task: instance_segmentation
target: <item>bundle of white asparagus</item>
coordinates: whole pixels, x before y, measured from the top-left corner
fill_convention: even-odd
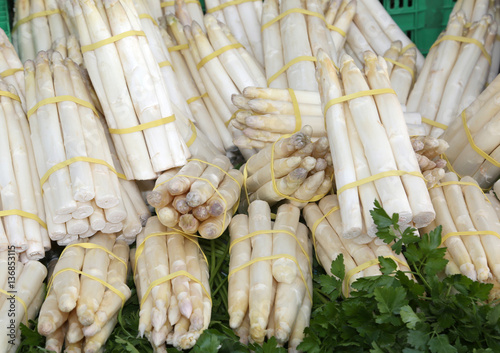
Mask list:
[[[26,77],[28,117],[38,173],[37,184],[42,186],[49,237],[63,245],[81,238],[90,237],[98,231],[109,233],[123,231],[123,235],[129,242],[133,242],[149,213],[134,182],[120,183],[117,177],[125,178],[112,158],[103,127],[99,121],[99,116],[92,104],[89,91],[80,72],[78,65],[68,58],[63,60],[59,52],[42,52],[37,55],[36,63],[30,60],[25,63]]]
[[[38,320],[38,332],[47,338],[45,348],[58,353],[65,347],[64,352],[78,352],[93,353],[100,352],[116,324],[119,310],[132,294],[126,283],[129,255],[130,250],[126,243],[117,239],[116,234],[104,234],[99,232],[87,242],[78,241],[70,243],[64,250],[55,266],[53,274],[49,281],[48,294],[42,306]]]
[[[258,200],[251,203],[247,215],[242,214],[235,216],[230,226],[231,247],[228,286],[228,306],[230,325],[239,337],[242,343],[255,342],[261,344],[267,338],[275,336],[280,345],[288,344],[288,352],[297,352],[297,348],[304,336],[303,330],[309,325],[312,303],[312,245],[308,238],[308,228],[299,222],[300,210],[293,205],[285,204],[279,207],[274,225],[272,225],[270,208],[268,203]]]
[[[346,273],[353,272],[351,277],[346,277],[343,286],[344,295],[348,295],[352,283],[357,279],[363,277],[381,275],[379,264],[376,264],[359,271],[354,270],[359,266],[376,259],[380,256],[391,257],[396,263],[398,270],[405,271],[410,271],[403,254],[394,253],[390,245],[378,242],[365,233],[361,236],[371,240],[365,244],[361,244],[352,239],[347,239],[342,236],[343,228],[339,208],[339,202],[336,195],[328,195],[321,200],[318,204],[312,203],[306,206],[303,210],[303,215],[310,230],[316,253],[321,265],[329,275],[332,275],[331,270],[332,261],[336,259],[338,255],[342,254]]]
[[[176,119],[177,113],[173,111],[158,63],[155,59],[141,26],[139,17],[131,0],[95,1],[64,2],[66,12],[71,16],[71,20],[78,29],[78,35],[86,67],[101,104],[123,168],[128,179],[146,180],[156,178],[158,173],[171,168],[184,165],[190,154],[185,142],[181,138],[177,127],[182,125],[181,118]],[[184,123],[189,135],[189,122]]]
[[[14,4],[15,8],[14,15],[14,26],[12,30],[12,39],[22,63],[29,59],[33,60],[39,51],[44,51],[50,49],[53,41],[63,38],[68,36],[70,32],[63,18],[64,16],[59,7],[57,0],[16,0]]]
[[[184,167],[170,170],[164,173],[157,179],[155,187],[147,196],[148,203],[155,208],[159,219],[165,226],[172,228],[180,228],[184,233],[193,234],[197,233],[204,238],[213,239],[220,236],[229,225],[234,212],[233,208],[237,205],[243,183],[243,175],[239,170],[233,169],[228,158],[223,155],[218,155],[208,163],[200,160],[189,160]]]
[[[428,232],[440,224],[442,228],[442,245],[447,247],[447,258],[449,262],[446,270],[447,274],[463,274],[474,280],[485,282],[498,282],[500,277],[500,264],[498,258],[498,252],[500,248],[500,240],[498,236],[500,232],[500,221],[493,205],[483,193],[475,180],[470,177],[463,177],[460,181],[454,173],[448,172],[438,185],[429,190],[436,213],[436,220],[420,232]]]
[[[249,203],[255,200],[263,200],[272,205],[284,199],[296,206],[302,208],[309,202],[318,200],[332,189],[333,177],[333,165],[328,140],[325,136],[311,143],[311,130],[310,126],[305,126],[302,130],[288,137],[283,138],[261,150],[246,163],[242,168],[246,173],[244,194],[240,210],[246,210]]]
[[[208,265],[196,238],[176,231],[162,225],[157,217],[151,217],[145,228],[138,238],[138,247],[131,252],[131,260],[135,283],[141,306],[138,331],[141,338],[145,335],[150,340],[155,352],[167,352],[165,343],[180,349],[189,349],[194,346],[203,331],[209,327],[212,307],[210,293]]]
[[[15,353],[21,341],[20,323],[27,325],[29,320],[34,320],[37,316],[44,299],[45,289],[43,282],[47,274],[47,268],[39,262],[31,260],[25,263],[18,261],[18,256],[13,248],[0,251],[0,289],[3,291],[0,294],[0,323],[3,328],[3,332],[0,336],[0,353]]]
[[[436,138],[429,136],[419,136],[415,137],[411,137],[411,142],[417,158],[420,169],[425,177],[428,189],[430,188],[439,182],[445,175],[446,160],[442,159],[442,156],[448,148],[448,144],[445,140]]]
[[[15,88],[0,79],[0,131],[0,251],[4,251],[10,246],[14,247],[18,253],[23,253],[26,258],[32,260],[43,259],[45,252],[51,248],[50,240],[47,232],[46,217],[39,179],[37,172],[34,153],[28,123]]]
[[[25,109],[25,87],[23,70],[23,65],[9,39],[3,30],[0,28],[0,77],[8,84],[13,86],[21,100],[22,107]]]
[[[426,58],[425,63],[407,100],[407,111],[411,112],[418,111],[426,123],[425,128],[427,133],[434,137],[440,137],[445,130],[469,104],[473,102],[483,89],[490,71],[491,57],[499,23],[495,21],[493,2],[481,0],[464,0],[457,2],[452,12],[446,29],[434,44]]]
[[[320,94],[325,117],[335,173],[335,180],[340,206],[343,229],[341,236],[354,240],[362,234],[375,237],[376,229],[369,211],[373,208],[375,198],[379,201],[389,215],[399,213],[399,222],[403,225],[413,222],[419,227],[427,225],[434,219],[435,213],[409,137],[402,109],[397,97],[392,90],[384,59],[366,51],[364,58],[367,66],[365,70],[366,78],[354,63],[353,59],[345,54],[341,59],[341,80],[331,60],[324,52],[320,51],[318,55],[318,79],[320,83]]]
[[[500,175],[500,76],[498,76],[450,125],[443,136],[450,146],[446,153],[449,162],[454,171],[460,175],[471,175],[483,189],[490,188]]]

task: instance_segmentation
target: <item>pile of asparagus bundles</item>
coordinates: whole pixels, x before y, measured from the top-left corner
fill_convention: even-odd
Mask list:
[[[45,289],[43,282],[47,274],[47,269],[44,265],[37,261],[31,260],[24,263],[18,261],[18,257],[14,249],[9,249],[11,248],[0,251],[0,289],[3,291],[0,294],[0,323],[3,328],[3,333],[0,337],[0,353],[15,353],[21,341],[20,323],[27,325],[29,320],[34,320],[37,316],[44,299]]]
[[[57,0],[20,0],[15,2],[14,21],[14,26],[12,32],[12,40],[22,62],[24,62],[29,59],[33,60],[39,51],[44,51],[50,49],[54,41],[68,36],[70,32],[64,20],[64,13],[61,12]]]
[[[419,136],[415,137],[411,137],[411,142],[417,158],[419,166],[426,180],[428,189],[440,181],[445,175],[446,160],[441,157],[449,147],[447,142],[443,139],[439,139],[429,136]]]
[[[21,105],[21,101],[15,88],[2,80],[0,82],[0,150],[0,251],[6,250],[10,245],[26,259],[35,260],[42,259],[45,255],[45,251],[51,249],[51,244],[47,231],[46,218],[40,184],[37,172],[32,142],[30,136],[30,129]]]
[[[345,54],[341,59],[340,77],[331,60],[322,50],[318,55],[318,79],[320,83],[320,94],[325,117],[335,173],[335,179],[343,228],[341,236],[355,241],[362,233],[374,238],[376,229],[369,211],[373,208],[374,199],[378,200],[389,215],[398,213],[401,225],[413,223],[418,227],[426,226],[434,219],[435,213],[408,134],[403,112],[397,97],[391,87],[385,60],[371,52],[366,52],[364,57],[366,65],[365,71],[366,79],[351,57]]]
[[[377,259],[380,256],[387,256],[391,257],[395,260],[399,270],[404,271],[409,271],[409,268],[403,255],[394,253],[390,246],[384,243],[380,243],[364,232],[360,237],[365,239],[367,243],[361,243],[354,239],[348,239],[342,236],[343,226],[339,210],[339,203],[337,195],[327,195],[318,203],[310,203],[303,210],[303,215],[310,230],[314,244],[316,253],[320,263],[327,273],[331,275],[331,262],[336,259],[338,255],[342,254],[344,262],[346,273],[352,273],[352,276],[346,277],[343,290],[345,295],[347,295],[351,284],[357,279],[362,277],[379,275],[381,274],[379,265],[375,264],[362,270],[358,271],[356,269],[367,262]]]
[[[489,281],[498,282],[500,274],[500,268],[498,260],[498,252],[500,245],[499,233],[500,235],[500,221],[494,208],[482,191],[475,180],[470,177],[463,177],[460,181],[454,173],[448,172],[438,185],[429,190],[436,213],[436,220],[420,231],[427,232],[439,225],[442,225],[442,234],[443,246],[447,246],[447,258],[449,262],[446,270],[448,274],[455,274],[460,273],[467,276],[473,280],[484,282]]]
[[[175,115],[159,67],[148,44],[141,26],[139,17],[132,2],[128,0],[100,1],[64,2],[66,11],[71,17],[71,21],[78,30],[78,35],[84,59],[84,63],[101,104],[123,168],[128,179],[146,180],[156,178],[158,173],[171,168],[184,165],[190,153],[177,128]]]
[[[141,338],[145,335],[150,340],[155,352],[167,352],[165,343],[180,349],[189,349],[193,347],[203,331],[209,327],[212,307],[210,293],[208,265],[196,238],[163,226],[157,217],[151,217],[137,241],[138,247],[131,252],[131,260],[135,283],[141,306],[138,331]]]
[[[251,203],[247,215],[242,214],[235,216],[230,226],[230,234],[231,238],[228,293],[228,306],[230,325],[243,343],[253,342],[260,343],[274,335],[281,346],[288,342],[288,352],[297,352],[297,348],[304,336],[303,330],[309,325],[312,303],[312,245],[308,238],[307,226],[299,222],[300,210],[293,205],[285,204],[279,207],[274,225],[272,224],[270,208],[267,202],[257,200]]]
[[[180,228],[184,233],[193,234],[197,233],[204,238],[213,239],[219,237],[229,225],[234,212],[233,208],[237,205],[243,183],[243,175],[239,170],[233,169],[230,161],[225,155],[218,155],[208,163],[201,160],[189,160],[187,164],[181,168],[172,169],[162,174],[157,180],[154,188],[147,196],[148,203],[155,208],[160,222],[170,228]]]
[[[443,136],[450,146],[446,154],[451,167],[458,175],[468,175],[473,177],[483,189],[490,188],[500,175],[500,102],[500,75],[481,93],[473,103],[466,108],[448,128]]]
[[[323,137],[311,143],[311,130],[310,126],[305,126],[302,130],[290,136],[279,140],[275,143],[264,148],[251,158],[247,162],[242,168],[245,172],[245,181],[243,202],[239,210],[245,210],[249,203],[255,200],[263,200],[272,205],[284,199],[298,207],[302,208],[309,202],[318,200],[332,189],[333,169],[332,157],[327,137]]]
[[[14,87],[21,101],[23,109],[25,109],[25,85],[24,80],[23,65],[19,58],[17,53],[4,31],[0,28],[0,77],[8,84]]]
[[[427,133],[434,137],[440,137],[448,125],[452,123],[467,106],[473,102],[483,89],[489,75],[491,62],[491,56],[497,33],[498,24],[495,20],[494,7],[493,2],[468,0],[457,2],[451,14],[446,30],[434,44],[426,58],[425,63],[408,98],[407,105],[407,111],[412,112],[418,111],[426,121],[425,129]]]
[[[124,178],[113,161],[103,127],[100,122],[98,113],[92,104],[89,91],[77,64],[70,59],[63,59],[59,52],[42,52],[38,54],[35,62],[28,60],[25,64],[28,117],[38,175],[36,183],[42,186],[49,237],[63,245],[81,238],[89,237],[100,231],[107,233],[123,231],[123,235],[131,243],[142,228],[142,223],[149,213],[137,188],[126,186],[132,183],[121,184],[117,177]]]
[[[65,346],[64,352],[77,352],[94,353],[100,351],[117,323],[118,312],[132,294],[126,283],[129,255],[130,250],[126,243],[117,239],[116,234],[104,234],[99,232],[87,242],[83,241],[73,242],[65,248],[54,268],[54,272],[49,281],[47,297],[43,303],[38,320],[38,332],[47,338],[45,348],[60,353]]]

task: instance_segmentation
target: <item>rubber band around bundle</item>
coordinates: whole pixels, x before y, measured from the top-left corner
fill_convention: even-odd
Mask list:
[[[52,15],[61,13],[61,9],[52,9],[54,10],[49,10],[37,12],[32,14],[17,21],[15,25],[13,27],[12,32],[15,32],[18,28],[20,26],[36,18],[49,16]]]
[[[189,49],[189,45],[187,44],[180,44],[182,45],[171,46],[173,47],[168,47],[168,51],[171,52],[175,51],[179,51],[187,49]]]
[[[31,213],[16,209],[10,209],[12,210],[8,210],[0,211],[0,218],[14,215],[34,220],[35,221],[40,224],[43,228],[47,229],[47,227],[46,223],[42,221],[40,217],[32,213]]]
[[[346,37],[346,32],[338,27],[328,24],[323,14],[300,8],[292,8],[280,14],[268,22],[262,25],[261,30],[262,32],[266,29],[279,21],[290,14],[295,13],[299,13],[316,17],[320,19],[324,22],[326,27],[330,30],[336,31],[338,33],[343,37]]]
[[[197,65],[197,69],[199,70],[207,63],[211,60],[232,49],[236,49],[241,48],[244,46],[240,43],[235,43],[233,44],[227,45],[218,49],[214,51],[210,54],[201,59],[199,63]]]
[[[234,112],[229,120],[225,122],[226,127],[229,127],[229,123],[230,124],[232,120],[234,120],[239,112],[247,111],[244,109],[239,109]]]
[[[125,268],[128,268],[127,262],[112,252],[104,247],[97,244],[85,242],[83,243],[78,243],[67,245],[63,250],[59,256],[59,258],[62,258],[63,254],[65,253],[67,249],[74,247],[79,247],[85,249],[95,249],[104,251],[104,252],[113,257],[125,266]]]
[[[161,8],[173,6],[175,6],[175,1],[164,1],[166,2],[161,2],[160,5]]]
[[[421,118],[422,123],[424,123],[431,126],[442,129],[442,130],[446,130],[448,127],[447,125],[434,121],[424,117]]]
[[[165,67],[173,67],[171,63],[169,62],[171,61],[166,60],[164,61],[163,61],[159,63],[158,64],[160,68]]]
[[[491,66],[491,57],[484,46],[481,42],[473,38],[464,37],[460,36],[449,35],[445,35],[439,39],[432,45],[430,49],[431,49],[436,46],[442,42],[446,40],[450,40],[455,41],[471,44],[474,44],[479,47],[485,57]]]
[[[490,156],[476,145],[475,141],[474,141],[468,126],[467,124],[467,120],[465,110],[461,112],[461,116],[462,122],[464,129],[467,138],[470,145],[473,150],[487,161],[493,165],[498,168],[500,168],[500,163]]]
[[[206,92],[201,95],[199,96],[192,97],[186,100],[187,104],[190,104],[198,100],[203,98],[207,98],[208,97],[208,93]]]
[[[425,177],[423,176],[421,172],[414,171],[392,170],[391,171],[387,171],[375,174],[365,178],[346,184],[337,190],[337,195],[339,195],[343,192],[347,190],[352,188],[361,186],[374,181],[384,178],[394,176],[399,176],[410,175],[421,178],[425,181]]]
[[[447,169],[452,172],[460,179],[463,177],[457,173],[454,169],[450,162],[445,153],[444,152],[441,156],[441,158],[445,160],[446,162]]]
[[[445,182],[439,183],[428,189],[431,189],[441,187],[451,185],[457,185],[472,186],[478,188],[483,194],[486,200],[491,204],[490,200],[488,198],[484,192],[484,190],[477,184],[472,182],[454,181],[449,181]]]
[[[311,229],[311,235],[313,243],[314,248],[316,249],[316,236],[315,236],[317,228],[321,223],[322,221],[326,220],[329,225],[329,223],[327,219],[327,217],[339,210],[340,210],[340,206],[337,206],[333,207],[326,213],[321,217],[316,220],[313,224],[312,228]],[[319,262],[318,258],[317,257],[318,262]],[[316,255],[317,256],[317,252]]]
[[[365,269],[375,265],[380,264],[380,262],[378,258],[376,258],[368,261],[352,269],[346,273],[343,284],[343,292],[345,297],[349,297],[349,291],[350,285],[349,283],[352,277],[356,274],[364,270]],[[409,267],[408,264],[399,259],[392,255],[389,255],[385,256],[381,256],[385,258],[391,259],[397,263],[401,264],[402,266]]]
[[[407,71],[411,74],[412,78],[412,81],[415,81],[415,74],[414,70],[410,67],[401,63],[401,62],[392,59],[387,57],[384,57],[385,60],[393,64],[394,65],[399,67]]]
[[[117,175],[118,178],[125,180],[127,180],[124,174],[118,173],[114,167],[105,161],[99,159],[88,157],[81,156],[79,157],[74,157],[70,159],[64,161],[53,166],[44,174],[40,180],[40,184],[43,189],[43,186],[48,180],[51,175],[61,169],[65,168],[65,167],[77,162],[86,162],[90,163],[99,164],[105,166],[112,172]]]
[[[35,104],[32,108],[28,110],[27,115],[28,121],[32,115],[41,107],[50,104],[65,102],[73,102],[81,106],[91,109],[94,113],[96,117],[100,117],[99,116],[98,112],[94,105],[87,101],[78,98],[74,96],[66,95],[60,95],[62,96],[57,96],[44,99]]]
[[[442,237],[441,244],[442,246],[448,238],[455,236],[459,236],[480,235],[491,235],[496,237],[500,239],[500,234],[494,231],[467,231],[459,232],[461,231],[457,232],[452,232],[448,233]]]
[[[292,102],[295,118],[295,124],[296,124],[295,128],[294,133],[299,132],[302,127],[301,113],[300,112],[299,106],[294,90],[288,87],[288,91]]]
[[[10,98],[19,102],[21,102],[21,100],[19,96],[8,91],[0,91],[0,96],[4,96]]]
[[[158,24],[156,20],[150,15],[146,13],[142,13],[144,14],[139,14],[139,19],[147,19],[151,20],[154,25],[157,26],[158,26]]]
[[[3,294],[5,294],[7,297],[12,296],[21,304],[24,310],[24,313],[25,325],[28,326],[28,317],[27,319],[28,312],[28,308],[25,302],[21,298],[16,295],[12,293],[10,293],[2,289],[0,289],[0,293]]]
[[[150,122],[140,124],[132,127],[119,129],[115,129],[109,128],[108,131],[112,134],[127,134],[131,133],[138,132],[148,129],[161,126],[170,123],[174,122],[176,120],[175,115],[170,115],[170,116],[152,121]]]
[[[142,31],[136,30],[131,30],[119,34],[88,45],[81,46],[81,50],[82,54],[83,54],[89,51],[93,51],[106,45],[114,43],[124,38],[132,36],[144,36],[145,38],[146,34]]]
[[[298,56],[287,63],[279,70],[268,79],[267,82],[268,86],[282,74],[286,72],[290,67],[300,62],[306,61],[315,62],[317,61],[317,58],[313,56]]]
[[[230,6],[237,5],[248,2],[261,1],[259,0],[232,0],[234,1],[229,1],[214,7],[206,10],[206,13],[212,13],[223,9]]]
[[[197,137],[197,131],[196,127],[192,121],[190,120],[189,119],[190,126],[192,133],[192,134],[189,140],[186,142],[186,146],[189,148],[195,141]]]
[[[24,71],[24,68],[10,68],[12,69],[8,69],[0,73],[0,76],[3,78],[10,76],[18,72]]]
[[[403,54],[408,50],[412,48],[416,48],[416,44],[412,42],[413,43],[410,43],[404,47],[402,49],[400,53],[401,55]]]

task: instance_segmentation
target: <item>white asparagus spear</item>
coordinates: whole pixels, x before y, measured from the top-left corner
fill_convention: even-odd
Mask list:
[[[300,212],[299,208],[290,204],[283,204],[278,209],[277,215],[273,230],[285,230],[293,234],[297,234],[297,228],[299,220]],[[298,273],[296,264],[291,260],[287,258],[281,258],[272,261],[272,272],[275,280],[280,283],[292,284],[297,276]],[[275,233],[273,236],[273,255],[286,254],[293,257],[296,257],[296,253],[297,241],[290,235],[286,233]]]
[[[200,284],[194,281],[190,281],[190,296],[193,307],[193,310],[190,319],[191,324],[189,330],[190,331],[197,331],[202,330],[204,323],[204,310],[203,299],[204,293]],[[200,261],[205,261],[201,255],[200,257],[200,251],[196,237],[191,240],[186,240],[184,244],[186,257],[187,268],[188,272],[196,278],[201,281],[201,274]]]
[[[50,31],[48,23],[48,18],[44,16],[34,18],[29,22],[31,26],[31,30],[33,34],[33,41],[36,54],[40,51],[50,49],[52,42]],[[36,0],[30,2],[30,12],[31,14],[44,11],[46,10],[44,0]]]
[[[348,32],[351,23],[356,12],[357,1],[349,1],[344,9],[335,20],[336,21],[332,24],[339,29],[345,33],[342,33],[337,30],[330,30],[331,35],[335,48],[339,48],[336,50],[341,50],[345,43],[347,37],[343,34]]]
[[[19,53],[20,59],[24,62],[29,59],[34,59],[36,55],[37,51],[35,49],[33,38],[33,34],[31,30],[31,26],[30,21],[19,26],[16,31],[13,31],[13,42],[16,47],[17,52]],[[26,0],[23,0],[15,2],[15,16],[18,21],[29,16],[30,14],[30,1]]]
[[[187,271],[186,256],[184,246],[185,238],[180,234],[172,234],[167,237],[167,243],[168,257],[170,268],[170,274],[179,271]],[[190,296],[190,288],[189,279],[184,276],[179,276],[171,280],[173,296],[175,295],[178,303],[179,310],[183,317],[188,318],[191,316],[193,309]]]
[[[374,16],[369,12],[365,4],[365,1],[357,1],[356,14],[355,13],[353,20],[356,25],[378,55],[383,55],[387,49],[391,46],[391,41],[388,37],[384,32]]]
[[[253,4],[249,2],[242,2],[237,5],[238,12],[247,38],[250,45],[245,47],[250,48],[253,55],[262,66],[264,63],[264,55],[262,41],[262,36],[260,22],[262,17],[256,12]]]

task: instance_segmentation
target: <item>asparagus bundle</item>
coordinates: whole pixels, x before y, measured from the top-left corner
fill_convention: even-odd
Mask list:
[[[426,132],[435,138],[441,136],[448,125],[452,123],[463,109],[467,107],[480,93],[484,87],[488,76],[491,63],[491,55],[496,36],[498,25],[489,11],[488,7],[484,6],[481,1],[465,0],[456,3],[443,36],[435,42],[422,70],[408,99],[407,110],[411,112],[418,111],[426,121]],[[470,23],[470,27],[465,25]]]
[[[45,348],[60,353],[65,345],[65,352],[76,352],[95,353],[101,350],[112,331],[117,321],[118,312],[132,294],[126,283],[127,269],[130,249],[126,243],[117,239],[116,234],[104,234],[99,232],[87,241],[76,241],[69,244],[60,256],[48,285],[48,294],[42,306],[38,320],[38,332],[47,338]]]
[[[15,2],[14,21],[14,26],[12,30],[12,35],[13,43],[22,62],[34,59],[39,51],[44,51],[50,49],[53,41],[68,36],[70,32],[63,18],[64,16],[58,4],[57,0],[23,0]]]
[[[47,53],[42,51],[37,56],[36,63],[30,60],[25,63],[26,77],[28,117],[34,149],[34,156],[38,172],[37,184],[42,186],[49,237],[63,245],[71,241],[92,236],[98,231],[111,234],[121,230],[130,243],[141,230],[144,219],[144,202],[140,196],[138,190],[120,183],[117,177],[125,178],[116,168],[106,139],[104,127],[99,123],[98,113],[91,103],[90,94],[85,84],[78,65],[68,58],[63,60],[60,52],[51,52]]]
[[[145,335],[150,340],[155,352],[166,352],[165,343],[180,349],[189,349],[193,347],[202,332],[207,328],[210,321],[212,307],[210,293],[208,265],[196,238],[163,226],[157,217],[151,217],[145,228],[138,238],[138,247],[132,251],[131,261],[134,274],[134,279],[141,307],[138,330],[141,337]]]
[[[329,149],[328,139],[324,137],[319,139],[315,142],[311,142],[311,128],[307,126],[300,131],[263,148],[242,167],[246,174],[244,191],[245,195],[240,209],[245,210],[249,203],[255,200],[263,200],[272,205],[284,199],[301,208],[305,206],[308,202],[317,200],[330,191],[332,187],[333,172],[332,159]]]
[[[332,261],[342,254],[345,267],[346,273],[352,273],[352,277],[346,277],[343,286],[344,295],[348,295],[350,287],[355,280],[363,277],[381,275],[380,268],[378,263],[361,270],[359,267],[370,261],[375,260],[380,256],[389,257],[393,259],[398,267],[398,270],[405,271],[409,271],[409,268],[403,255],[394,253],[390,245],[383,243],[378,245],[376,240],[366,234],[361,235],[370,241],[365,244],[360,244],[352,239],[347,239],[342,236],[343,226],[339,210],[339,202],[336,195],[328,195],[321,200],[318,204],[312,203],[306,206],[303,210],[303,214],[307,225],[311,231],[311,240],[315,248],[316,253],[320,263],[327,273],[331,276],[331,267]]]
[[[45,251],[51,248],[50,240],[47,232],[46,217],[38,174],[36,169],[35,158],[28,123],[15,88],[0,79],[0,142],[0,251],[6,250],[10,245],[19,253],[25,253],[28,259],[33,260],[42,259],[45,255]]]
[[[318,54],[318,79],[320,83],[320,91],[335,172],[335,179],[339,200],[343,227],[342,237],[355,238],[365,232],[370,236],[375,236],[376,228],[369,220],[374,199],[378,199],[389,214],[398,213],[401,224],[415,223],[420,226],[428,225],[435,216],[426,185],[420,170],[409,136],[401,106],[391,87],[385,60],[370,52],[365,53],[366,79],[348,55],[344,55],[341,60],[341,80],[331,60],[323,51]]]
[[[65,11],[69,13],[77,27],[85,65],[104,111],[122,166],[128,179],[154,179],[159,172],[178,166],[184,165],[189,154],[186,144],[180,137],[177,125],[181,126],[183,122],[176,122],[165,84],[161,78],[160,68],[153,55],[141,27],[139,17],[132,2],[128,0],[115,0],[103,3],[99,1],[65,2]]]
[[[21,101],[21,105],[25,110],[25,87],[23,69],[23,65],[19,58],[17,53],[13,46],[10,42],[4,31],[0,29],[0,77],[8,84],[14,87]]]
[[[296,207],[286,204],[279,207],[274,225],[272,226],[269,204],[258,200],[251,203],[249,207],[248,216],[241,214],[234,217],[230,226],[231,247],[228,286],[228,309],[231,327],[239,336],[241,342],[246,343],[250,340],[262,344],[266,337],[275,336],[280,345],[288,343],[289,352],[296,352],[298,344],[302,341],[304,328],[308,326],[311,312],[312,284],[312,246],[309,240],[307,227],[299,222],[300,210]]]
[[[184,233],[193,234],[197,233],[204,238],[213,239],[221,235],[230,223],[233,213],[233,209],[238,202],[243,182],[243,175],[239,170],[233,169],[228,158],[223,155],[218,155],[208,163],[198,159],[190,160],[183,168],[168,170],[157,179],[155,187],[147,196],[148,203],[155,208],[161,223],[170,228],[180,228]]]
[[[15,352],[21,341],[20,323],[28,325],[29,320],[34,320],[38,314],[45,294],[45,289],[43,282],[47,274],[47,268],[39,262],[31,260],[25,263],[18,261],[18,255],[13,247],[0,251],[0,288],[2,291],[0,294],[0,323],[4,327],[2,336],[0,334],[0,352],[5,353]]]
[[[412,137],[411,142],[417,158],[420,169],[425,177],[428,189],[430,188],[439,182],[445,175],[446,160],[442,159],[442,156],[448,148],[448,144],[445,140],[436,138],[429,136],[420,136],[416,137]]]
[[[446,154],[451,167],[458,175],[470,175],[477,181],[482,188],[488,188],[500,177],[500,153],[500,75],[480,94],[474,102],[465,109],[462,113],[449,127],[443,136],[450,146]]]

